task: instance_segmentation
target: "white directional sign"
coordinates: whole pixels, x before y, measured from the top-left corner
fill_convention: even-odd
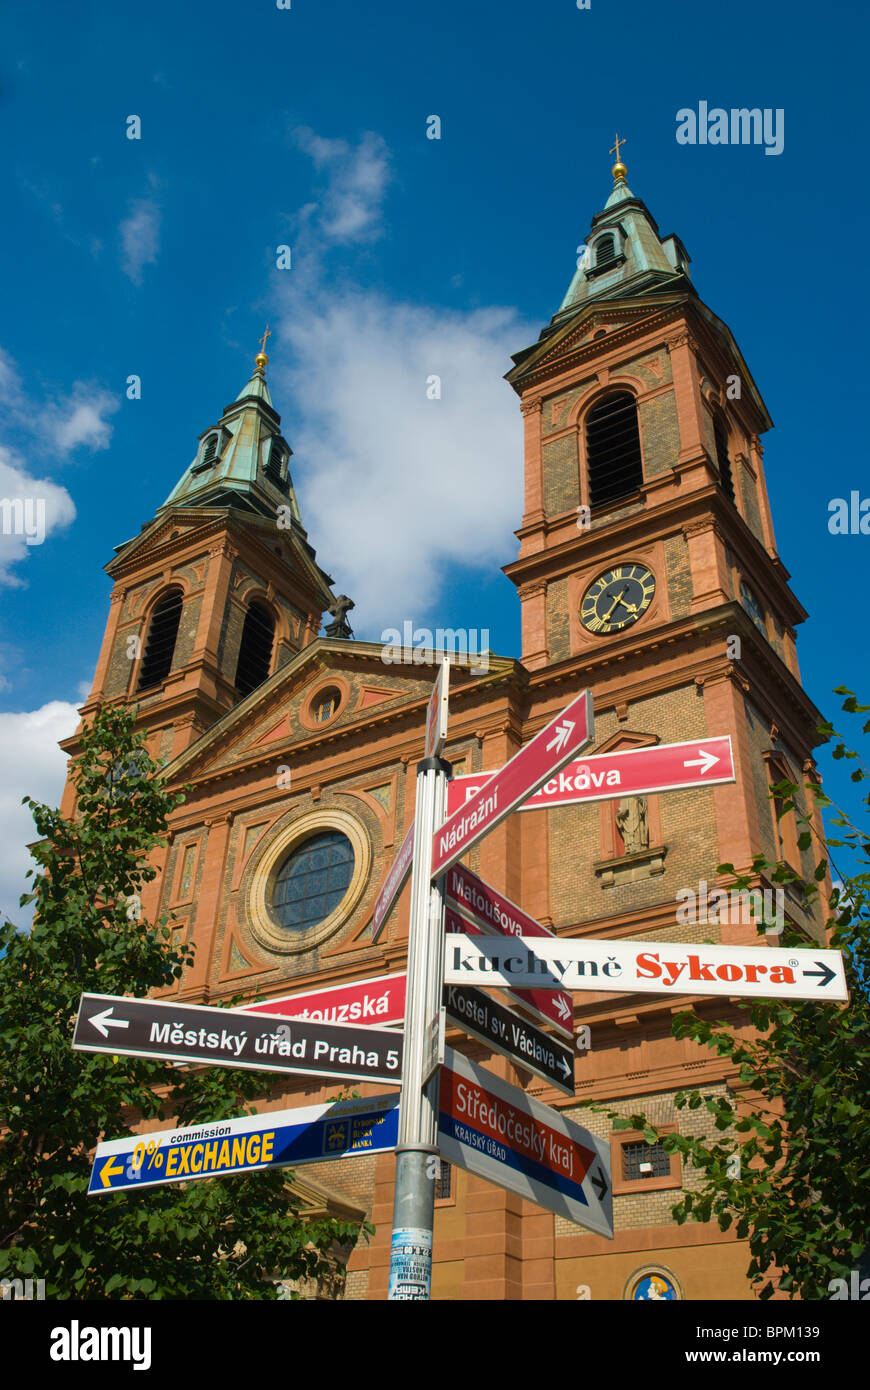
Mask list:
[[[607,1237],[613,1237],[609,1144],[557,1112],[448,1048],[441,1072],[438,1147],[443,1158],[574,1222]]]
[[[500,771],[494,774],[468,802],[444,822],[434,835],[432,862],[432,878],[439,876],[496,826],[544,782],[591,741],[594,734],[593,704],[591,692],[587,690],[579,695],[528,743],[524,745]]]
[[[505,939],[480,935],[447,934],[445,983],[497,987],[536,986],[581,991],[633,993],[640,992],[847,1001],[848,994],[841,951],[814,948],[771,948],[755,946],[712,946],[674,942],[524,937]]]

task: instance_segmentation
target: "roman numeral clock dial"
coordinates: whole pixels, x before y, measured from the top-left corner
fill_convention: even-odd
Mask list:
[[[588,631],[597,635],[608,635],[622,631],[637,621],[649,607],[655,593],[655,580],[651,570],[640,564],[625,564],[609,569],[597,577],[587,589],[581,601],[579,613],[581,623]]]

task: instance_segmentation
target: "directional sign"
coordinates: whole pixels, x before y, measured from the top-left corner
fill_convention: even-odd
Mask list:
[[[607,1237],[614,1236],[608,1144],[548,1106],[448,1049],[441,1073],[438,1148],[445,1159],[574,1222]]]
[[[517,1064],[538,1075],[568,1095],[574,1095],[574,1055],[569,1047],[510,1010],[497,1003],[481,990],[457,985],[447,985],[443,991],[447,1015],[463,1029]]]
[[[424,758],[440,756],[446,739],[448,722],[448,706],[450,662],[448,658],[442,658],[438,676],[435,682],[427,710],[425,747]]]
[[[452,914],[447,931],[472,932],[477,928],[500,935],[553,937],[553,933],[488,883],[463,865],[453,865],[444,880],[447,903],[453,906],[469,921],[454,925],[456,915]],[[569,1037],[573,1037],[573,998],[566,991],[517,991],[521,1004]]]
[[[98,1144],[87,1195],[101,1195],[122,1189],[138,1189],[171,1182],[241,1174],[265,1168],[274,1168],[392,1150],[397,1143],[398,1093],[378,1097],[323,1104],[231,1119],[192,1127],[131,1136]]]
[[[405,836],[399,851],[375,902],[372,921],[372,942],[376,942],[392,906],[402,889],[411,871],[414,847],[414,822],[412,822]]]
[[[841,951],[805,947],[797,949],[750,946],[711,946],[674,942],[522,937],[506,941],[494,937],[447,934],[445,982],[498,987],[535,984],[578,991],[715,995],[846,1001],[848,996]]]
[[[405,1013],[406,973],[402,972],[252,1003],[243,1006],[243,1011],[278,1015],[282,1017],[337,1023],[357,1023],[367,1026],[383,1026],[403,1022]]]
[[[447,819],[434,835],[432,862],[433,878],[444,872],[523,801],[591,741],[594,731],[592,692],[584,691],[574,700],[480,788],[460,809]]]
[[[74,1049],[244,1068],[400,1084],[403,1047],[402,1033],[392,1030],[283,1019],[237,1010],[97,994],[83,994],[73,1036]]]
[[[572,760],[517,808],[523,812],[559,806],[726,783],[736,781],[730,735],[666,745],[655,745]],[[452,816],[483,788],[492,772],[455,777],[448,785],[447,815]]]
[[[536,988],[532,989],[512,989],[508,991],[515,1002],[534,1017],[557,1028],[564,1037],[573,1040],[574,999],[572,995],[566,991]],[[449,907],[445,911],[445,930],[447,934],[475,934],[484,930],[474,922],[466,919]]]

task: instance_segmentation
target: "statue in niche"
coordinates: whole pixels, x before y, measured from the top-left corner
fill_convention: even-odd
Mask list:
[[[626,797],[619,801],[616,813],[616,823],[624,844],[625,851],[628,855],[649,848],[649,832],[647,816],[647,800],[645,796]]]

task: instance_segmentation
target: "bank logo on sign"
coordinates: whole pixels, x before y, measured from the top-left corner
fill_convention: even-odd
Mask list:
[[[324,1137],[324,1153],[331,1153],[344,1150],[351,1146],[350,1131],[350,1123],[347,1119],[342,1121],[330,1122],[325,1126]]]

